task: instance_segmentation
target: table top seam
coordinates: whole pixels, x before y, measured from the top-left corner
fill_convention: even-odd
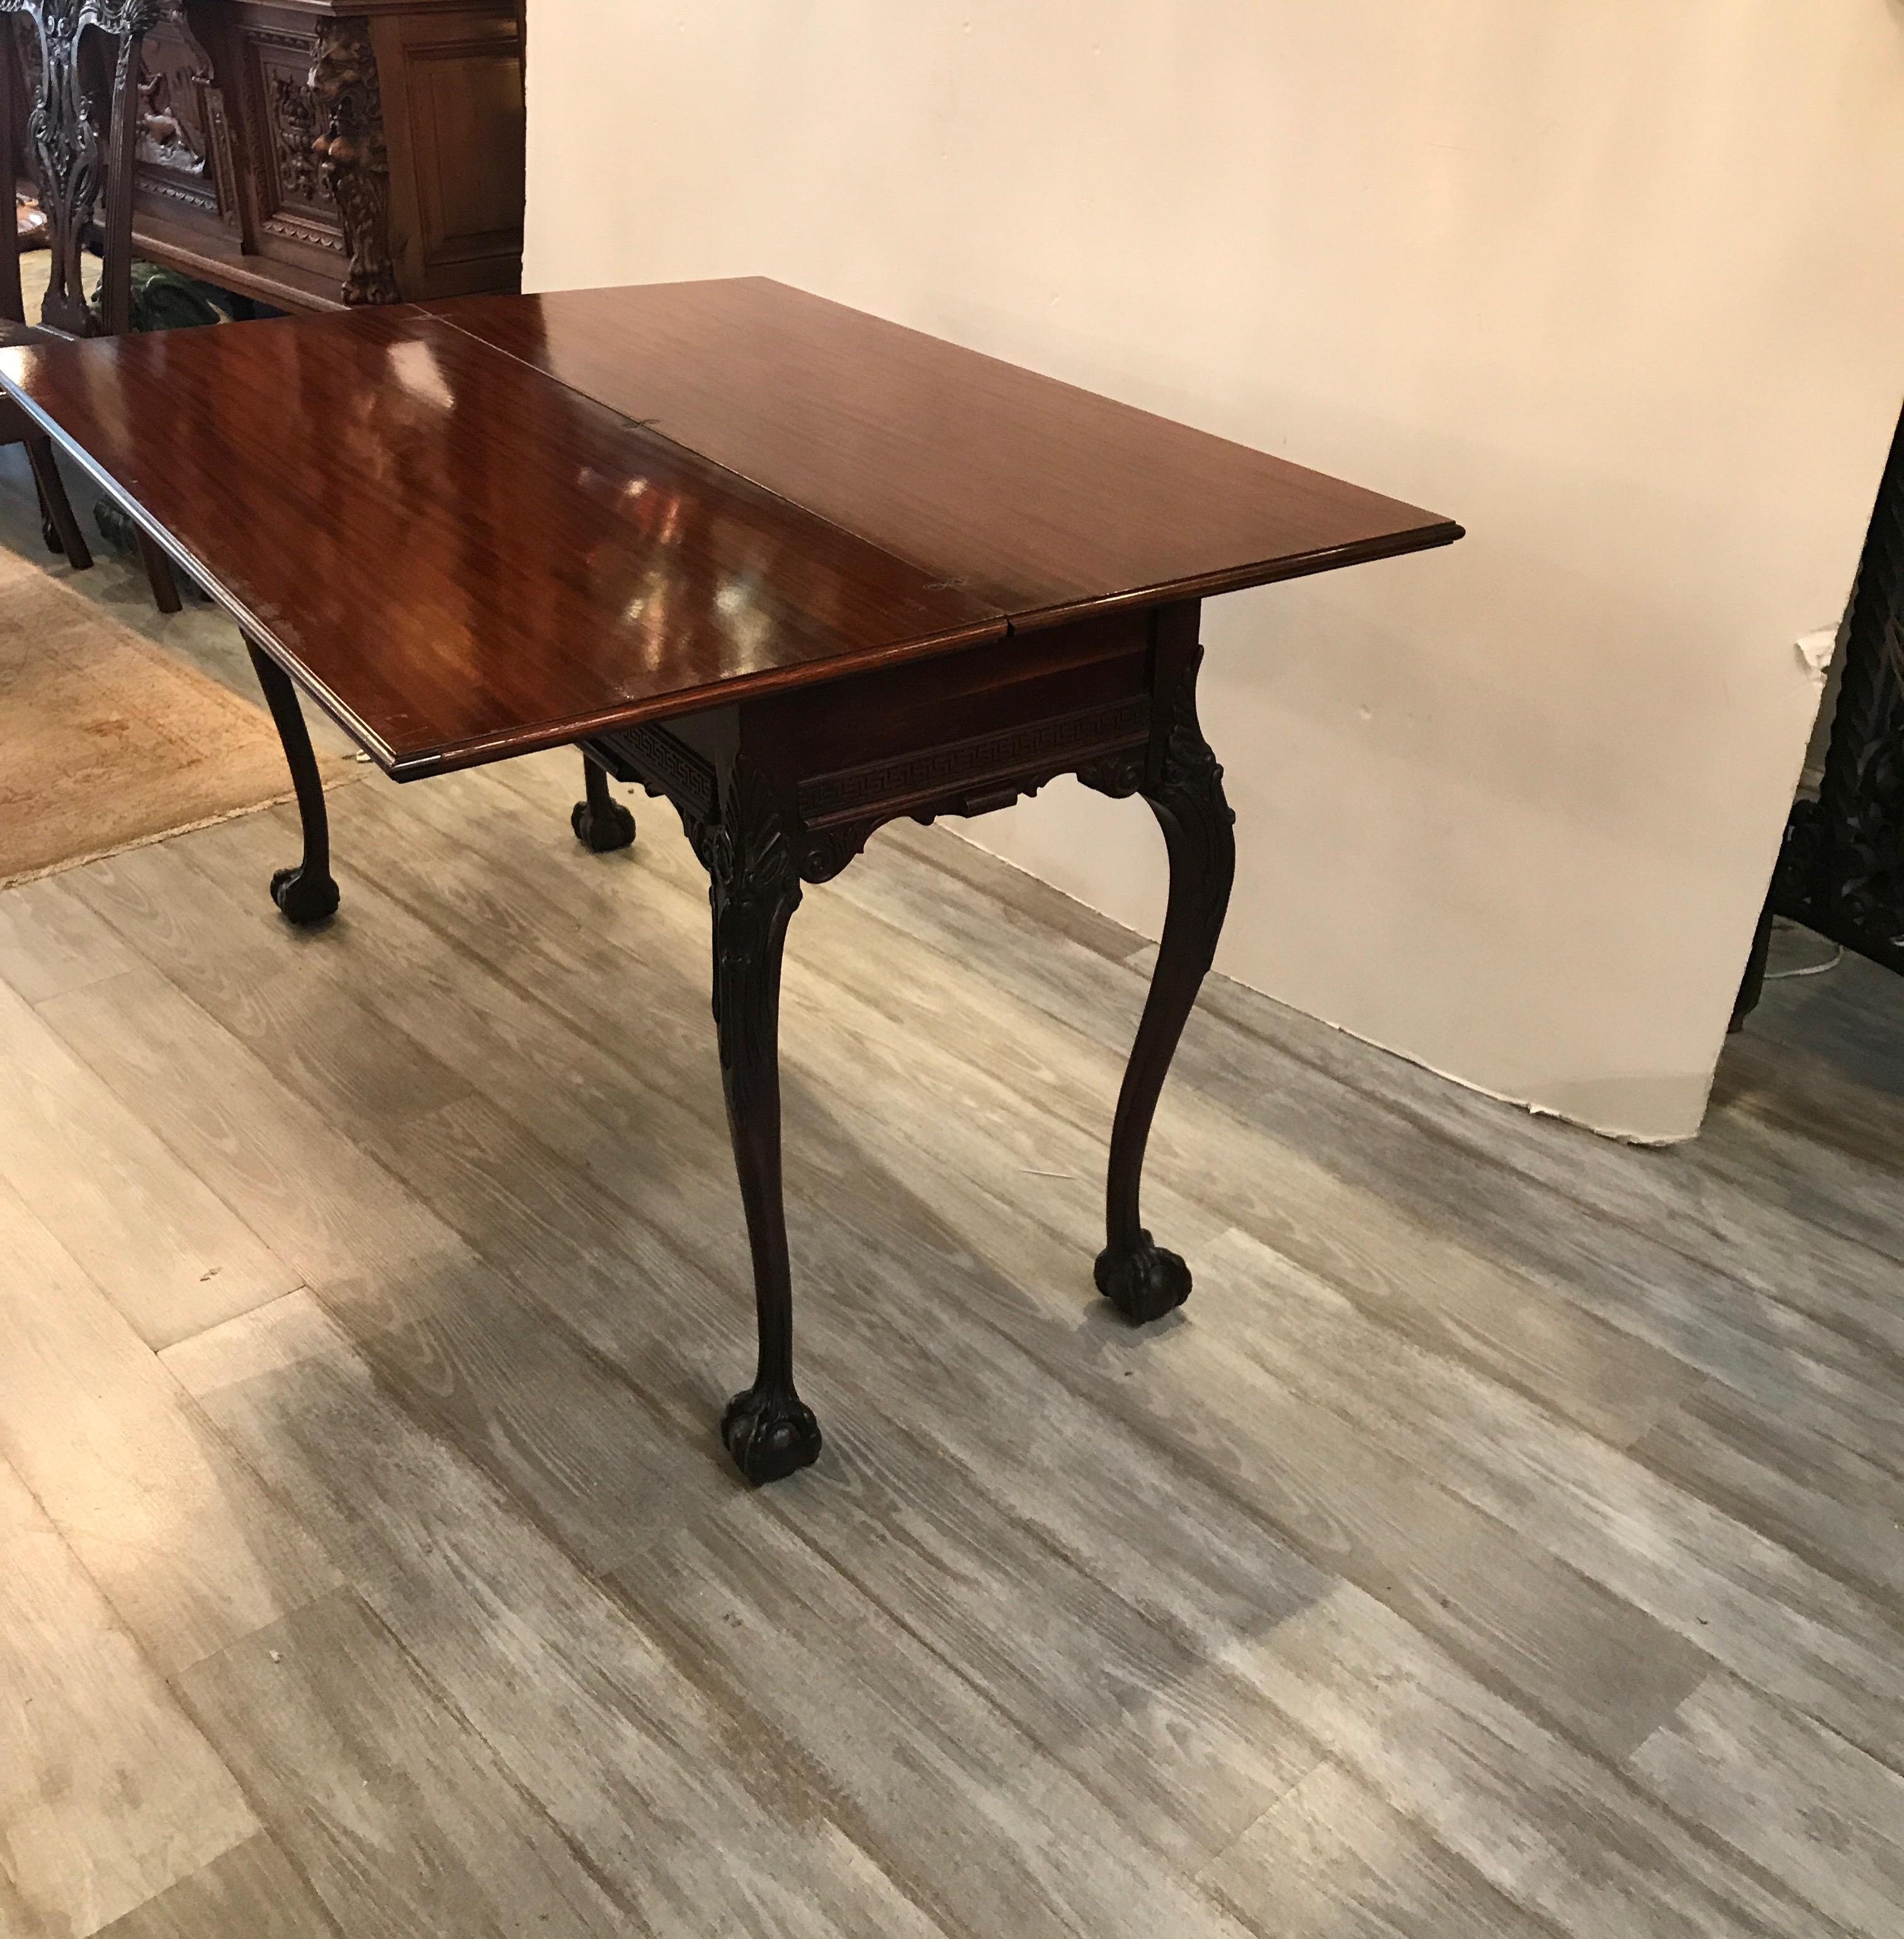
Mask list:
[[[921,591],[957,592],[959,596],[1010,625],[1013,616],[1008,609],[964,592],[946,581],[928,578],[928,568],[791,496],[768,482],[722,461],[661,429],[656,419],[637,418],[583,387],[468,329],[437,311],[408,305],[431,321],[453,330],[459,336],[607,413],[638,434],[667,445],[724,476],[736,479],[818,525],[838,533],[885,559],[921,575]]]

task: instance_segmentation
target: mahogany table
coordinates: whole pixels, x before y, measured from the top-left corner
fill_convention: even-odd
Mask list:
[[[776,284],[754,279],[456,301],[0,352],[5,387],[237,619],[284,742],[303,817],[303,857],[271,884],[285,918],[311,924],[335,911],[324,803],[296,691],[301,688],[399,782],[569,744],[586,756],[575,833],[596,849],[632,841],[633,820],[608,793],[610,775],[670,799],[711,881],[714,1017],[757,1289],[758,1371],[724,1414],[724,1440],[750,1481],[776,1479],[814,1460],[821,1437],[793,1380],[790,1277],[781,1195],[777,1023],[781,945],[803,886],[836,875],[888,820],[994,811],[1065,773],[1111,796],[1143,795],[1163,828],[1171,872],[1164,934],[1113,1125],[1098,1289],[1135,1323],[1156,1319],[1186,1298],[1191,1274],[1141,1223],[1139,1177],[1154,1104],[1221,929],[1234,870],[1233,818],[1194,705],[1202,596],[1451,543],[1461,529],[1448,519]]]

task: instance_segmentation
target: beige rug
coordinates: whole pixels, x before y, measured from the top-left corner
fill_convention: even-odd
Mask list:
[[[30,560],[0,550],[0,887],[223,819],[288,796],[291,789],[285,757],[268,714],[149,643]],[[327,782],[351,771],[350,763],[326,763]]]

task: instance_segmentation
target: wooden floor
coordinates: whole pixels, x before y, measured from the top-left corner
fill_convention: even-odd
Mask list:
[[[1711,1128],[1697,1146],[1647,1153],[1502,1109],[1220,982],[1194,1019],[1158,1121],[1146,1216],[1197,1274],[1186,1313],[1137,1335],[1090,1295],[1104,1140],[1146,966],[1139,940],[936,830],[891,833],[795,918],[785,994],[789,1193],[803,1386],[828,1436],[817,1469],[750,1495],[719,1450],[717,1409],[751,1368],[749,1281],[712,1052],[705,884],[671,816],[647,804],[632,852],[593,857],[568,833],[573,759],[336,798],[341,919],[307,937],[274,919],[264,883],[296,844],[276,810],[0,894],[0,1933],[206,1939],[656,1934],[1621,1939],[1904,1932],[1904,985],[1862,966],[1779,985],[1724,1062]],[[1140,811],[1104,808],[1110,839],[1155,839]]]

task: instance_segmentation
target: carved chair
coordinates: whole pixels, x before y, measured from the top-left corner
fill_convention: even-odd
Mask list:
[[[75,570],[90,568],[91,555],[57,468],[50,440],[39,431],[23,408],[10,398],[0,399],[0,443],[24,446],[38,495],[43,531],[50,549],[64,555]],[[0,210],[0,341],[17,341],[26,327],[20,274],[18,227],[11,209]],[[11,159],[14,152],[13,90],[0,75],[0,151]],[[0,30],[11,37],[11,22],[0,18]]]
[[[37,75],[28,62],[33,102],[29,124],[42,209],[47,219],[52,271],[38,324],[25,321],[17,234],[8,211],[0,216],[0,344],[21,344],[46,339],[122,333],[130,328],[133,191],[136,133],[136,87],[141,41],[163,12],[165,0],[0,0],[0,29],[5,29],[9,59],[26,61],[26,34],[36,37]],[[16,406],[17,413],[53,538],[75,566],[90,564],[90,556],[53,464],[50,447]],[[142,529],[137,540],[155,601],[162,613],[178,612],[181,601],[167,559]],[[83,289],[83,250],[102,202],[102,271],[96,307]],[[11,87],[0,86],[0,151],[12,166]],[[0,440],[9,440],[13,421],[0,419]],[[104,112],[99,104],[102,81],[108,94]]]

